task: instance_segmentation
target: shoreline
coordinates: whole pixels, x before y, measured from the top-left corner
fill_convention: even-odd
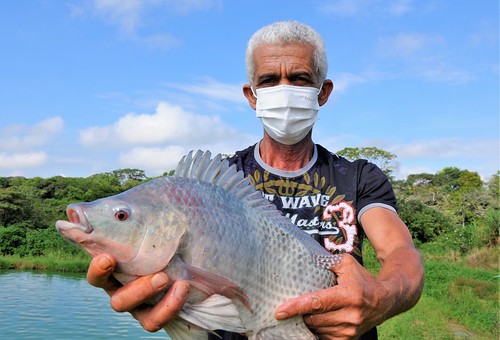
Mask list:
[[[27,256],[23,257],[16,255],[4,255],[0,257],[0,269],[21,270],[34,270],[69,273],[84,273],[87,271],[91,258],[87,256],[78,256],[71,257],[67,255],[63,256],[50,255],[38,256]]]

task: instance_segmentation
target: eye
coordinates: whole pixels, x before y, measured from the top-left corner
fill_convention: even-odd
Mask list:
[[[119,221],[123,221],[127,220],[130,215],[130,211],[126,208],[122,208],[116,208],[114,209],[114,213],[115,219]]]

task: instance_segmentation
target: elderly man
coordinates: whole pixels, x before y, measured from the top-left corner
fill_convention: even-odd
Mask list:
[[[326,53],[321,37],[309,26],[295,22],[278,22],[258,30],[249,41],[246,57],[246,65],[249,84],[244,85],[243,93],[263,124],[264,135],[261,141],[245,150],[238,152],[229,160],[250,177],[257,188],[301,229],[308,233],[332,253],[348,253],[340,264],[332,269],[338,276],[338,284],[333,287],[301,296],[285,302],[276,310],[275,317],[282,320],[302,314],[308,327],[322,339],[345,338],[377,338],[376,326],[388,319],[413,307],[420,297],[423,284],[423,269],[420,256],[414,246],[408,230],[396,213],[396,200],[390,183],[381,170],[374,165],[363,160],[351,162],[335,155],[312,141],[312,128],[317,118],[319,108],[326,103],[333,89],[333,81],[326,79],[327,67]],[[93,259],[87,275],[89,283],[104,288],[111,296],[111,305],[115,310],[131,312],[148,331],[160,330],[173,319],[182,307],[190,288],[186,281],[174,281],[163,299],[153,307],[145,307],[141,304],[172,283],[164,272],[142,277],[121,288],[111,277],[116,262],[110,255],[101,255]],[[365,236],[370,239],[382,268],[375,278],[362,265],[362,242]],[[219,332],[224,339],[244,339],[242,335]]]

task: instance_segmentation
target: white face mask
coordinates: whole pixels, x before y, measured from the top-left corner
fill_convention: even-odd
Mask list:
[[[277,86],[268,87],[258,89],[254,95],[257,99],[256,106],[256,114],[261,120],[267,133],[275,140],[286,145],[292,145],[302,140],[312,128],[313,124],[317,119],[317,113],[319,110],[318,95],[321,90],[313,87],[308,87],[285,85],[279,85]]]

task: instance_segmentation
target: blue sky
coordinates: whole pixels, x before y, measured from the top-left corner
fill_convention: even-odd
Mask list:
[[[425,172],[434,173],[450,165],[477,172],[485,179],[499,170],[499,5],[497,0],[468,1],[464,0],[257,0],[249,2],[224,0],[31,0],[33,1],[0,1],[0,176],[50,177],[58,175],[82,177],[123,168],[139,168],[151,177],[173,169],[182,155],[193,149],[209,149],[213,152],[231,153],[259,141],[263,128],[242,94],[241,87],[246,81],[244,54],[248,39],[260,27],[278,20],[296,20],[309,24],[324,37],[329,60],[328,78],[334,81],[335,89],[328,103],[322,107],[313,134],[313,139],[334,152],[346,147],[374,146],[397,154],[396,178],[404,179],[408,174]]]

